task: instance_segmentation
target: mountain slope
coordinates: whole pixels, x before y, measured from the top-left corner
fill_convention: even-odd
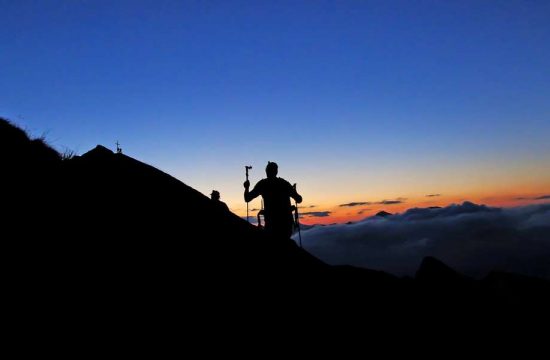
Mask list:
[[[15,126],[0,120],[0,158],[2,170],[3,205],[10,210],[3,219],[5,243],[11,247],[8,280],[14,302],[28,309],[28,316],[78,315],[90,321],[121,316],[132,322],[136,313],[149,315],[173,313],[184,307],[186,313],[205,308],[212,314],[252,313],[267,303],[280,307],[293,307],[295,302],[326,308],[337,317],[339,312],[352,316],[368,316],[374,312],[413,313],[420,310],[432,312],[439,305],[465,310],[490,311],[522,307],[526,304],[543,304],[550,300],[548,283],[495,274],[486,281],[461,280],[459,275],[430,259],[422,266],[418,279],[403,279],[381,272],[344,266],[338,267],[328,266],[301,249],[291,239],[275,239],[233,214],[216,207],[209,198],[162,171],[122,154],[116,154],[101,145],[83,155],[64,160],[43,142],[34,142]],[[518,292],[537,295],[519,296]]]

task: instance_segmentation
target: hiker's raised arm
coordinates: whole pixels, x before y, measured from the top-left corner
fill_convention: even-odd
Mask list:
[[[297,203],[301,203],[302,201],[302,197],[301,195],[297,193],[296,188],[295,186],[291,186],[290,195],[296,202]]]
[[[244,198],[245,202],[249,202],[260,195],[260,193],[258,189],[258,183],[251,192],[250,190],[249,192],[250,183],[247,179],[244,184],[243,184],[245,188],[244,194]]]

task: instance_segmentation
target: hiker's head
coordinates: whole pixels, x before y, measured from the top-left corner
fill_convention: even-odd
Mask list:
[[[214,200],[219,200],[220,198],[220,193],[218,191],[214,190],[213,190],[211,194],[211,199]]]
[[[278,165],[274,162],[272,162],[268,161],[268,163],[266,167],[266,174],[268,178],[273,178],[277,176],[278,172]]]

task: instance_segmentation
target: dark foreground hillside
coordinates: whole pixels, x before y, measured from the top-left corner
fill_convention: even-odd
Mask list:
[[[221,211],[207,197],[167,174],[123,154],[116,154],[101,145],[81,156],[64,159],[40,140],[32,140],[18,128],[1,119],[0,124],[0,163],[3,198],[2,240],[9,250],[7,279],[11,301],[25,309],[25,317],[78,323],[119,321],[127,326],[136,322],[201,317],[203,322],[212,318],[256,316],[291,309],[322,318],[331,317],[345,319],[371,318],[381,313],[433,315],[443,313],[454,316],[460,313],[541,313],[550,302],[550,285],[546,281],[512,274],[494,273],[480,281],[464,277],[433,258],[426,258],[414,279],[395,277],[385,273],[360,268],[328,266],[299,248],[289,239],[273,239],[233,214]]]

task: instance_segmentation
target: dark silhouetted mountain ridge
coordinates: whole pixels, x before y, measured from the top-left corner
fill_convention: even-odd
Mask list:
[[[548,298],[549,282],[493,274],[487,280],[475,281],[463,277],[434,259],[426,259],[414,279],[403,279],[381,272],[365,269],[329,266],[300,248],[291,239],[274,239],[234,214],[221,210],[207,197],[166,173],[123,154],[99,146],[82,155],[64,159],[42,141],[31,140],[26,134],[6,121],[0,120],[0,147],[4,204],[10,211],[4,218],[4,241],[10,245],[9,282],[15,303],[28,309],[28,316],[52,321],[52,315],[65,317],[78,316],[80,322],[108,321],[114,317],[133,323],[136,315],[166,317],[181,312],[192,313],[206,308],[208,318],[248,314],[269,309],[294,308],[294,299],[309,306],[342,311],[355,316],[369,316],[372,309],[408,312],[415,308],[431,309],[433,294],[441,291],[448,296],[438,297],[447,304],[485,311],[495,308],[505,309],[531,302],[530,298],[515,293],[536,294],[538,303]]]

